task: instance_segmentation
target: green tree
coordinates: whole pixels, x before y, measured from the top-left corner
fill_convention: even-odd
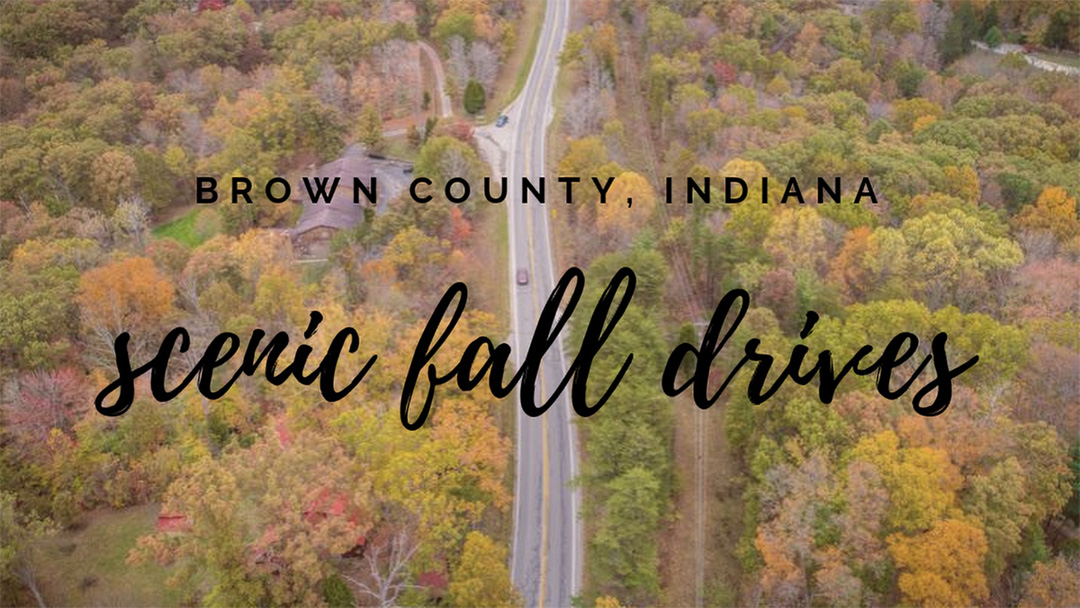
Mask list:
[[[1042,42],[1044,46],[1056,49],[1060,49],[1068,46],[1069,18],[1068,13],[1064,10],[1055,11],[1051,17],[1050,22],[1044,34]]]
[[[603,507],[603,514],[592,542],[591,552],[594,562],[593,567],[602,580],[614,581],[618,590],[617,595],[645,603],[659,591],[658,552],[656,533],[661,513],[661,500],[659,496],[659,483],[653,473],[641,467],[635,467],[608,483],[606,489],[610,494]]]
[[[984,33],[988,33],[992,29],[1000,26],[1000,19],[997,2],[992,0],[982,13],[981,26]]]
[[[1023,262],[1024,256],[1018,244],[975,215],[955,208],[943,213],[932,212],[906,221],[901,228],[901,233],[908,248],[910,259],[911,285],[922,292],[924,300],[932,308],[938,308],[950,302],[969,310],[985,296],[990,280],[1016,268]]]
[[[87,239],[55,238],[51,240],[29,239],[14,250],[9,264],[0,266],[0,278],[5,288],[0,291],[0,355],[13,365],[25,369],[51,366],[63,357],[76,333],[78,311],[75,304],[80,272],[97,262],[102,254],[96,242]]]
[[[654,4],[649,7],[647,18],[648,37],[651,45],[660,52],[669,55],[678,50],[685,42],[688,36],[686,23],[682,16],[661,4]]]
[[[947,26],[945,34],[939,45],[939,49],[942,55],[942,59],[945,64],[951,63],[969,51],[971,47],[970,41],[978,35],[978,24],[975,13],[970,0],[962,0],[957,5]]]
[[[475,38],[475,18],[465,8],[457,8],[444,11],[437,20],[434,31],[434,37],[444,43],[454,36],[459,36],[468,44]]]
[[[323,585],[323,598],[327,606],[331,608],[352,608],[357,605],[355,598],[344,579],[337,575],[331,575],[324,580]]]
[[[477,80],[469,80],[465,89],[463,102],[464,108],[469,114],[477,114],[484,110],[486,103],[486,93],[482,85]]]
[[[422,147],[414,167],[415,174],[432,179],[434,191],[440,192],[447,180],[457,177],[462,177],[475,184],[479,176],[483,175],[484,166],[473,148],[459,139],[447,136],[436,136],[428,139]]]
[[[211,606],[260,605],[317,605],[322,601],[324,581],[334,573],[328,556],[339,556],[362,543],[371,526],[370,486],[357,475],[343,449],[332,439],[305,431],[297,434],[273,432],[248,449],[231,451],[217,461],[207,456],[191,464],[168,490],[163,510],[183,517],[187,530],[181,535],[161,533],[140,538],[128,561],[134,563],[154,559],[179,565],[172,580],[193,596],[203,592],[205,579],[214,582],[201,602]]]
[[[200,575],[207,572],[215,582],[204,599],[205,604],[216,606],[254,605],[265,601],[266,593],[261,577],[248,569],[252,556],[245,542],[244,525],[237,506],[241,501],[240,489],[235,476],[221,463],[206,457],[187,468],[184,475],[170,487],[163,510],[183,516],[189,529],[182,535],[172,537],[162,534],[139,538],[127,561],[136,564],[155,559],[168,563],[179,558],[181,566],[168,583],[182,586],[193,597],[198,591]]]
[[[383,140],[383,121],[375,104],[371,103],[366,105],[361,114],[359,124],[359,140],[368,147],[369,150],[378,150]]]
[[[926,70],[921,67],[918,63],[909,61],[903,61],[897,66],[895,80],[900,93],[907,98],[912,98],[917,94],[920,86],[927,74]]]
[[[986,475],[975,476],[967,480],[970,488],[965,504],[967,512],[982,520],[988,548],[987,569],[991,577],[997,577],[1003,572],[1009,558],[1021,550],[1024,531],[1031,521],[1032,508],[1026,503],[1024,473],[1020,464],[1015,458],[1011,457],[998,464]]]
[[[22,514],[17,511],[16,498],[13,493],[0,491],[0,530],[3,530],[3,542],[0,546],[0,582],[6,587],[15,584],[26,588],[33,596],[38,606],[45,608],[45,603],[39,588],[35,571],[37,559],[38,543],[41,539],[54,533],[55,529],[49,520],[39,518],[32,514]],[[12,598],[8,596],[7,601],[11,602]]]

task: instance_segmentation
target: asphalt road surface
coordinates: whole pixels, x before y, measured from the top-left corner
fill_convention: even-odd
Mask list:
[[[541,418],[531,418],[518,410],[514,529],[511,564],[512,577],[527,606],[569,607],[573,596],[580,592],[583,553],[581,523],[578,514],[581,494],[570,485],[577,472],[576,437],[569,400],[562,395]],[[520,205],[521,177],[537,178],[545,175],[545,151],[546,129],[553,115],[552,98],[556,83],[559,55],[569,24],[568,0],[547,0],[543,25],[532,68],[520,96],[506,109],[510,141],[506,170],[509,184],[508,203],[511,302],[514,351],[520,356],[532,338],[536,318],[563,269],[555,267],[546,206],[532,202]],[[566,362],[560,341],[543,359],[536,403],[544,403],[565,373]],[[523,268],[529,277],[526,285],[518,285],[518,274]]]

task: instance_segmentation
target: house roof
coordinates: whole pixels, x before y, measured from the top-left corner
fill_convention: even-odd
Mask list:
[[[156,529],[160,532],[185,532],[191,530],[191,523],[183,514],[161,512],[156,520]]]
[[[297,197],[304,206],[296,231],[300,233],[319,227],[328,227],[338,229],[352,228],[362,220],[366,202],[362,200],[362,204],[354,204],[352,199],[353,177],[357,177],[366,182],[373,173],[372,163],[365,155],[343,157],[322,166],[311,175],[304,177],[317,178],[330,178],[327,189],[335,176],[340,179],[330,203],[312,201],[302,179],[295,190]],[[315,186],[313,178],[311,186]]]
[[[340,158],[324,165],[307,177],[312,178],[330,178],[327,189],[335,176],[341,179],[330,203],[312,201],[302,179],[294,187],[294,198],[304,206],[300,219],[293,233],[299,235],[316,228],[326,227],[340,230],[351,228],[363,220],[364,210],[371,206],[361,191],[359,204],[353,203],[353,177],[358,178],[367,186],[372,176],[376,178],[378,212],[385,210],[386,204],[405,188],[409,180],[406,171],[412,164],[395,160],[370,158],[354,145]]]

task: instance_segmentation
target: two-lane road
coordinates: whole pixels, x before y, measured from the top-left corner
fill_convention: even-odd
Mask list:
[[[562,395],[543,416],[534,419],[518,410],[514,529],[511,570],[513,580],[528,606],[570,607],[571,598],[580,591],[583,554],[581,524],[579,517],[580,492],[570,484],[577,474],[576,437],[569,400]],[[514,349],[518,356],[531,339],[536,319],[562,268],[556,272],[546,206],[534,203],[520,205],[521,177],[526,176],[534,181],[545,174],[545,151],[546,129],[553,115],[552,98],[555,89],[559,55],[569,26],[569,0],[547,0],[544,21],[534,61],[521,95],[508,107],[510,142],[507,158],[511,302]],[[536,402],[544,402],[565,374],[566,363],[561,342],[543,360]],[[528,283],[519,286],[517,276],[522,268],[528,273]]]

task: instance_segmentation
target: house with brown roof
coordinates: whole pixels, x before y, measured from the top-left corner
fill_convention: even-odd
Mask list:
[[[306,175],[316,195],[314,200],[302,180],[293,189],[293,200],[304,207],[296,227],[289,231],[295,251],[302,258],[323,258],[328,255],[330,239],[339,231],[351,229],[364,221],[366,215],[385,212],[389,202],[403,192],[411,180],[412,164],[404,161],[370,156],[366,154],[361,146],[353,145],[339,158]],[[328,179],[326,187],[327,192],[334,178],[340,178],[337,187],[329,202],[319,196],[315,180]],[[354,197],[354,178],[358,178],[365,188],[371,188],[373,177],[376,205],[372,205],[362,190]]]

